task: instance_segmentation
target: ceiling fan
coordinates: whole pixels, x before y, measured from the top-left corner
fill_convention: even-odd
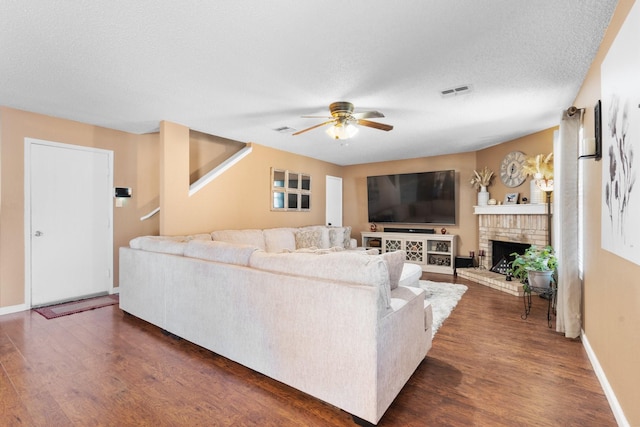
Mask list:
[[[332,126],[326,132],[335,139],[347,139],[353,137],[358,130],[355,124],[386,131],[392,130],[394,126],[371,121],[365,119],[384,117],[383,114],[377,111],[370,111],[358,113],[353,113],[354,107],[352,103],[343,101],[331,103],[329,107],[331,117],[323,116],[301,116],[304,118],[320,118],[331,119],[292,134],[295,136],[322,126],[331,124]]]

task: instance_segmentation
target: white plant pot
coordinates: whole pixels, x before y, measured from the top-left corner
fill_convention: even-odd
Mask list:
[[[528,271],[528,281],[530,286],[536,288],[549,288],[551,283],[551,277],[554,271]]]
[[[545,198],[545,194],[544,191],[539,188],[536,183],[535,180],[531,180],[530,183],[530,203],[533,204],[541,204],[546,202]]]
[[[478,192],[477,199],[477,205],[480,206],[487,206],[489,198],[490,198],[490,193],[487,191],[485,186],[481,186],[481,191]]]

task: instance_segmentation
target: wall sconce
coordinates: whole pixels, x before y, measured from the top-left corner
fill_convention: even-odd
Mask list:
[[[579,153],[579,159],[593,158],[596,160],[600,160],[602,156],[602,125],[601,106],[601,102],[599,99],[594,108],[594,124],[595,138],[584,138],[581,143]]]
[[[116,198],[129,198],[132,196],[132,192],[131,188],[127,187],[115,187],[114,196]]]
[[[115,187],[114,192],[115,203],[116,207],[123,207],[125,203],[125,200],[132,197],[132,189],[128,187]]]

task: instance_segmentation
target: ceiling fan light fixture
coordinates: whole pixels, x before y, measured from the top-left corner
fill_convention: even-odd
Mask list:
[[[337,123],[333,126],[329,127],[325,132],[334,139],[344,140],[349,139],[356,135],[359,130],[356,126],[350,123],[345,124]]]

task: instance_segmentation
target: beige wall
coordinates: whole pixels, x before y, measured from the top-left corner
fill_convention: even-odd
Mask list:
[[[584,236],[584,313],[583,328],[591,346],[631,426],[640,426],[640,365],[637,360],[640,350],[640,267],[601,248],[602,167],[607,157],[600,161],[581,159],[580,164],[584,169],[584,209],[585,213]],[[575,101],[576,107],[586,107],[585,126],[585,137],[593,137],[593,106],[601,98],[600,77],[600,66],[623,21],[633,4],[634,0],[619,0],[616,12],[591,68]]]
[[[161,178],[162,195],[161,222],[161,234],[172,235],[189,234],[222,229],[265,228],[288,226],[299,226],[325,223],[325,175],[342,176],[342,167],[310,158],[289,153],[256,144],[251,144],[253,151],[193,196],[188,197],[189,175],[189,129],[181,125],[168,122],[161,122],[161,139],[164,155],[163,170]],[[272,167],[311,175],[311,210],[307,212],[281,212],[271,211],[271,200],[270,185]]]
[[[189,153],[190,175],[190,183],[193,183],[203,176],[212,169],[242,149],[246,144],[231,140],[190,130],[190,144]]]
[[[499,201],[503,201],[507,193],[516,192],[520,193],[520,198],[525,197],[530,198],[530,190],[529,179],[517,187],[508,187],[503,184],[499,176],[500,170],[500,164],[505,155],[512,151],[520,151],[529,156],[534,156],[541,153],[546,154],[553,151],[553,135],[557,127],[555,127],[488,148],[477,152],[477,167],[480,169],[486,166],[493,170],[496,175],[493,180],[491,185],[488,189],[491,197]],[[558,113],[558,121],[560,118],[560,113]]]
[[[114,154],[114,186],[133,187],[133,197],[121,208],[114,208],[114,278],[118,275],[117,248],[128,243],[133,236],[144,234],[157,234],[158,219],[142,222],[138,219],[158,205],[158,168],[157,135],[134,135],[89,125],[8,108],[0,108],[0,177],[0,307],[24,304],[24,250],[24,138],[28,137],[62,143],[112,150]]]

